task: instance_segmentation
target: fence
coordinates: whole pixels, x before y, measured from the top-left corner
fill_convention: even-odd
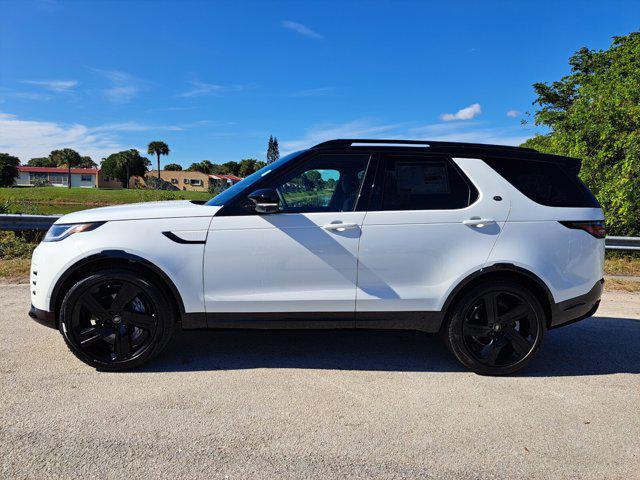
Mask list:
[[[53,215],[25,215],[19,214],[15,215],[5,214],[0,214],[0,231],[27,231],[31,230],[42,231],[46,230],[60,217]],[[631,237],[607,236],[605,242],[606,249],[615,250],[640,250],[640,237]]]

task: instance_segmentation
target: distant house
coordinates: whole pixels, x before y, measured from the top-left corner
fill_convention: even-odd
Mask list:
[[[221,186],[229,186],[239,182],[243,178],[232,175],[221,175],[219,174],[211,175],[195,171],[176,171],[160,170],[160,178],[169,183],[178,190],[195,191],[208,191],[209,187],[214,185]],[[158,170],[148,172],[147,176],[157,177]]]
[[[68,171],[66,168],[18,166],[19,175],[13,184],[16,186],[27,187],[37,185],[47,184],[58,187],[68,187]],[[94,188],[122,188],[121,182],[117,180],[104,175],[100,169],[71,168],[71,187]]]
[[[226,185],[230,186],[236,184],[243,179],[234,175],[228,174],[213,174],[209,176],[210,180],[219,184],[220,185]]]

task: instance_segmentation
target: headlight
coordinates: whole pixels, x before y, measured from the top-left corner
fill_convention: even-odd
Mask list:
[[[53,242],[60,241],[75,233],[90,231],[95,229],[106,222],[92,222],[94,223],[70,224],[55,224],[51,226],[43,240],[45,242]]]

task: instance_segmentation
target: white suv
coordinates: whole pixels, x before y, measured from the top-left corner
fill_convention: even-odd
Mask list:
[[[71,351],[82,361],[101,370],[123,370],[139,366],[163,350],[177,325],[181,329],[250,328],[410,329],[441,334],[459,362],[480,374],[509,374],[525,366],[536,353],[546,330],[591,316],[598,307],[603,285],[604,233],[603,212],[593,196],[577,177],[581,160],[542,154],[530,149],[473,144],[389,140],[333,140],[279,159],[205,203],[175,201],[116,206],[75,212],[59,219],[32,255],[32,318],[60,330]]]

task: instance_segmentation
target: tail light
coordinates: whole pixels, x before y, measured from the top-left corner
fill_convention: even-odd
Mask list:
[[[597,221],[560,221],[559,223],[563,224],[567,228],[583,230],[591,235],[596,238],[601,239],[605,238],[606,232],[604,221],[599,220]]]

